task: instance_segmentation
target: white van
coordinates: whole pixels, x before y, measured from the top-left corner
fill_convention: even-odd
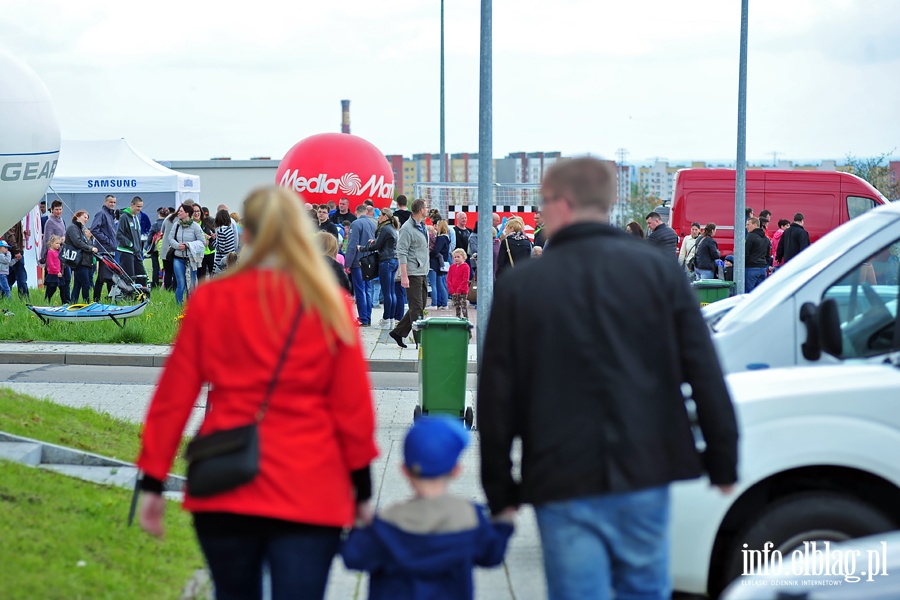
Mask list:
[[[892,363],[856,364],[851,360],[838,365],[797,367],[735,373],[726,377],[732,395],[740,432],[738,482],[733,492],[725,496],[706,479],[675,483],[671,488],[671,566],[674,588],[678,591],[716,596],[735,578],[746,574],[752,585],[763,557],[783,556],[786,569],[794,552],[816,542],[821,549],[824,542],[836,542],[897,529],[900,524],[900,417],[900,362],[895,358]],[[855,584],[860,599],[868,588],[864,581]],[[785,579],[796,578],[788,571],[781,571]]]
[[[779,269],[752,292],[719,307],[714,303],[704,310],[723,370],[727,373],[795,365],[836,364],[849,358],[863,358],[878,361],[900,346],[893,339],[893,322],[897,313],[900,242],[900,202],[878,207],[846,223],[823,237]],[[810,335],[815,336],[816,320],[810,308],[829,298],[836,299],[843,338],[843,351],[836,356],[820,355],[815,343],[805,343]]]

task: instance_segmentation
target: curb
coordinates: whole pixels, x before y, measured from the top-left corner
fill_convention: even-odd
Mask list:
[[[9,364],[44,364],[67,365],[114,366],[159,367],[164,366],[168,356],[152,355],[114,354],[90,354],[30,352],[0,352],[0,363]],[[370,372],[389,373],[418,373],[418,360],[396,360],[370,359],[368,363]],[[467,373],[472,374],[477,372],[476,362],[467,362]]]

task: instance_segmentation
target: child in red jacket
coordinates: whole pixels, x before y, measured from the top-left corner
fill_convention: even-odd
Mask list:
[[[59,250],[64,239],[62,236],[51,236],[48,241],[48,248],[46,263],[47,275],[44,282],[45,288],[45,297],[48,303],[49,303],[57,289],[63,284],[62,266],[59,257]]]
[[[459,247],[452,252],[452,262],[447,275],[447,282],[448,292],[451,296],[453,306],[455,310],[457,318],[468,318],[467,307],[467,297],[469,289],[470,268],[466,262],[466,252]]]

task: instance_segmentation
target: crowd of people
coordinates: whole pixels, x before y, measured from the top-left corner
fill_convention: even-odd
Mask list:
[[[77,210],[68,223],[62,217],[64,206],[61,200],[52,200],[49,212],[42,217],[43,242],[38,262],[44,272],[44,298],[51,303],[58,290],[61,304],[101,302],[104,288],[110,293],[118,268],[130,282],[149,288],[163,287],[176,293],[177,302],[181,304],[189,291],[200,281],[224,270],[236,261],[240,245],[240,216],[220,204],[215,214],[188,199],[178,208],[159,207],[155,223],[144,213],[142,197],[134,196],[126,208],[117,209],[118,199],[112,194],[106,196],[92,219],[89,210]],[[20,297],[28,298],[29,294],[22,250],[31,233],[17,223],[0,239],[0,294],[7,298],[13,285],[17,285]],[[67,247],[72,257],[64,258],[59,254]],[[149,258],[151,265],[149,277],[144,262]],[[47,207],[41,202],[42,213]]]
[[[625,226],[625,231],[677,256],[678,263],[691,281],[717,279],[733,281],[734,254],[722,256],[715,238],[717,226],[713,221],[703,225],[699,222],[692,222],[690,234],[684,237],[678,249],[678,234],[665,223],[661,215],[654,211],[646,216],[647,234],[638,222],[632,221]],[[749,206],[746,210],[745,235],[745,288],[743,292],[749,293],[777,269],[810,245],[809,235],[804,226],[804,215],[798,212],[793,215],[793,220],[781,219],[777,222],[777,227],[770,235],[769,224],[773,216],[769,210],[762,210],[757,218]]]

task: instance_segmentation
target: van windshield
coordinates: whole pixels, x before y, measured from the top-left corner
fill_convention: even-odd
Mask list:
[[[764,317],[771,307],[781,302],[812,277],[826,268],[841,256],[850,248],[865,241],[870,235],[896,220],[899,213],[896,209],[887,212],[877,209],[865,213],[830,232],[776,271],[754,290],[748,301],[738,304],[714,326],[714,331],[723,331],[740,324],[757,321]]]

